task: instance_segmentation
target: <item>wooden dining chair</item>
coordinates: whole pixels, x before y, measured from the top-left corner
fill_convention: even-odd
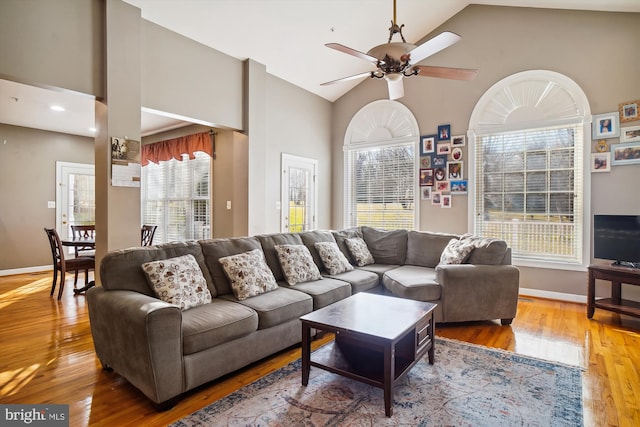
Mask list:
[[[65,282],[65,276],[67,272],[76,272],[74,284],[74,288],[77,283],[77,275],[78,271],[84,271],[85,277],[85,287],[89,282],[89,270],[95,270],[95,257],[80,256],[75,258],[66,259],[60,238],[55,229],[45,227],[44,229],[48,237],[51,248],[53,261],[53,281],[50,296],[53,296],[58,277],[58,272],[60,272],[60,284],[59,288],[58,299],[61,299]]]
[[[95,225],[71,225],[72,235],[74,240],[82,238],[90,238],[95,239]],[[76,259],[80,256],[84,256],[95,257],[95,246],[74,246]],[[77,272],[76,277],[77,279]]]
[[[157,225],[143,225],[141,229],[141,245],[144,246],[151,246],[152,244],[156,229],[157,229]]]

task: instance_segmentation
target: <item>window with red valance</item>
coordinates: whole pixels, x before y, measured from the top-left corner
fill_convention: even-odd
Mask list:
[[[172,159],[182,161],[184,154],[188,155],[191,160],[195,159],[194,153],[198,151],[206,153],[211,157],[213,156],[213,145],[209,131],[196,134],[180,137],[145,145],[142,146],[141,162],[142,166],[146,166],[151,162],[157,164],[161,161],[168,161]]]

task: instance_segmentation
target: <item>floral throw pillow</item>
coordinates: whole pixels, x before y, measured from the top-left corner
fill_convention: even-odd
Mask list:
[[[259,249],[255,249],[240,254],[222,257],[218,260],[222,266],[225,273],[230,280],[233,293],[238,300],[242,300],[274,290],[278,288],[275,278],[266,263],[263,252]]]
[[[441,254],[440,264],[461,264],[465,262],[477,245],[471,240],[462,238],[464,239],[451,239]]]
[[[364,240],[358,236],[354,238],[350,238],[345,240],[345,244],[346,244],[357,265],[362,266],[373,264],[375,261]]]
[[[156,295],[162,300],[168,303],[178,306],[183,310],[209,303],[211,302],[212,298],[205,279],[198,263],[193,255],[189,254],[183,256],[162,260],[153,261],[142,264],[142,267]]]
[[[307,247],[303,245],[285,245],[275,245],[275,247],[284,275],[289,285],[322,279],[322,277]]]
[[[323,264],[331,276],[352,270],[353,270],[353,267],[345,256],[340,250],[336,243],[332,242],[316,242],[314,246],[318,252]]]

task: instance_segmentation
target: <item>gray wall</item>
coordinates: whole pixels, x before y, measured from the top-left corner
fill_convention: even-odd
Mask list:
[[[479,69],[479,76],[472,83],[417,77],[405,80],[405,96],[399,100],[411,110],[416,118],[422,134],[436,133],[438,124],[451,124],[451,135],[466,134],[472,110],[479,99],[493,84],[510,75],[524,70],[545,69],[562,73],[575,81],[587,95],[593,115],[618,110],[618,103],[640,98],[640,65],[637,42],[640,38],[640,13],[615,13],[516,8],[472,5],[464,9],[423,40],[428,39],[446,30],[460,34],[464,38],[459,43],[425,60],[423,64]],[[334,192],[332,216],[334,226],[342,227],[343,193],[343,138],[350,120],[361,107],[375,100],[387,97],[386,85],[381,81],[367,79],[334,103],[332,130]],[[611,173],[598,173],[592,175],[591,212],[640,214],[640,192],[635,188],[640,177],[640,165],[613,167]],[[521,287],[546,291],[586,295],[586,273],[522,267],[521,272]],[[431,206],[428,201],[421,202],[420,230],[467,232],[468,205],[466,196],[453,196],[453,208],[447,209]],[[587,151],[595,152],[593,142]],[[640,125],[640,121],[622,125]]]
[[[43,227],[55,227],[55,209],[47,208],[47,201],[56,201],[56,161],[91,164],[94,162],[94,146],[93,139],[84,137],[0,124],[0,271],[23,267],[51,265],[51,253]]]

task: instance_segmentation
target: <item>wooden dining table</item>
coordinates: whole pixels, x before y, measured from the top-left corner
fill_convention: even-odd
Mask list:
[[[62,246],[83,248],[87,250],[95,249],[95,237],[82,237],[74,238],[70,237],[65,239],[61,239]],[[84,286],[73,290],[75,295],[85,293],[89,289],[95,286],[95,280],[89,282]]]

